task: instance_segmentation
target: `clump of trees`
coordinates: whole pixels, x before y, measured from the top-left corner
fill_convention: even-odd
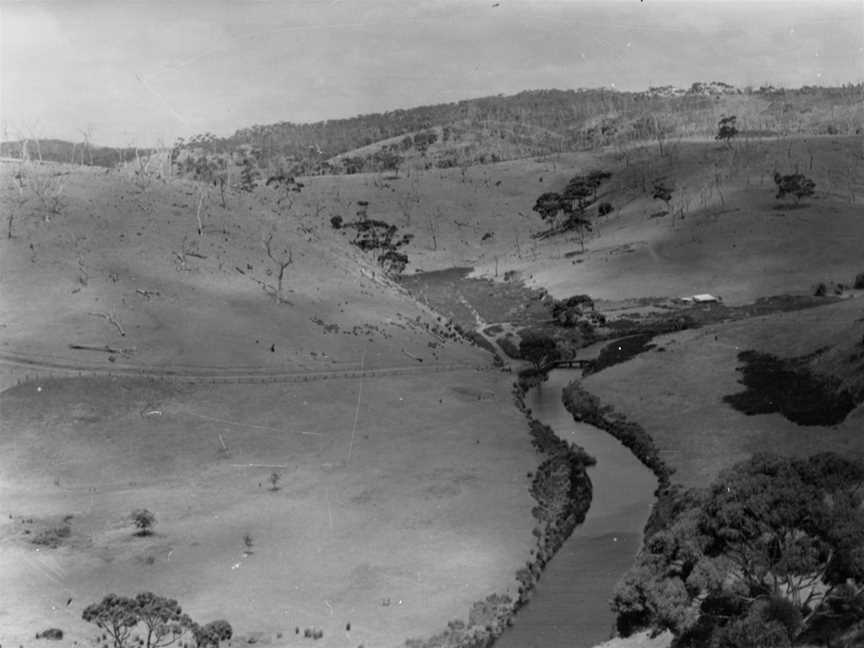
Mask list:
[[[733,115],[733,116],[722,117],[718,123],[718,131],[715,140],[725,143],[727,147],[732,148],[732,140],[739,132],[736,126],[737,117]]]
[[[781,199],[788,195],[794,196],[796,205],[800,204],[801,198],[812,196],[815,192],[815,182],[811,179],[800,173],[782,175],[778,172],[774,172],[774,181],[777,188],[776,199]]]
[[[217,620],[201,626],[185,614],[176,600],[160,596],[150,592],[141,592],[133,598],[109,594],[99,602],[87,606],[82,615],[83,620],[93,624],[103,632],[105,643],[100,645],[105,648],[109,639],[114,648],[125,648],[137,644],[145,648],[163,648],[179,642],[186,646],[186,639],[191,639],[197,648],[217,648],[220,642],[232,638],[233,630],[226,620]]]
[[[611,173],[601,170],[594,170],[585,175],[574,176],[567,184],[562,192],[545,192],[539,196],[532,210],[539,214],[542,219],[550,224],[550,229],[535,235],[535,238],[543,238],[575,230],[579,238],[580,245],[584,251],[585,233],[592,231],[592,223],[586,211],[597,199],[600,186],[611,177]],[[603,215],[611,211],[611,205],[598,210]]]
[[[521,336],[519,347],[519,353],[522,358],[532,363],[537,369],[541,369],[561,358],[555,339],[549,335],[545,333],[537,331],[525,331]]]
[[[648,537],[637,562],[617,586],[613,602],[619,630],[624,636],[640,628],[671,629],[680,645],[722,647],[770,647],[815,643],[849,647],[864,634],[864,463],[825,452],[800,460],[763,453],[722,472],[710,487],[677,493],[662,528]]]
[[[355,234],[351,243],[362,250],[368,252],[379,252],[376,259],[379,266],[390,276],[397,277],[403,272],[408,262],[408,256],[399,249],[409,244],[414,238],[414,234],[408,233],[399,235],[397,226],[381,220],[368,218],[368,201],[358,201],[357,221],[345,222],[341,216],[336,215],[330,219],[331,225],[334,229],[355,229]]]
[[[667,212],[669,211],[672,198],[673,187],[669,185],[665,179],[661,178],[655,180],[652,190],[652,198],[656,200],[660,200],[665,203]]]

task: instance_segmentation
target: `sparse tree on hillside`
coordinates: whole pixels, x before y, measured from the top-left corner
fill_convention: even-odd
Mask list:
[[[99,603],[90,605],[85,608],[82,615],[83,620],[94,624],[109,635],[115,648],[124,648],[134,628],[138,624],[139,619],[136,613],[136,603],[132,598],[118,596],[114,594],[109,594]]]
[[[430,146],[438,140],[438,136],[435,132],[430,130],[431,131],[424,131],[416,134],[413,139],[414,145],[415,147],[421,155],[425,156]]]
[[[602,183],[611,177],[612,173],[602,170],[592,170],[586,177],[588,185],[592,188],[593,194],[593,200],[596,201],[598,196],[597,194],[598,190]]]
[[[152,534],[152,529],[155,525],[156,521],[155,515],[147,509],[142,508],[133,510],[130,516],[134,526],[138,529],[137,536],[148,536]]]
[[[724,142],[730,149],[732,145],[732,140],[739,132],[736,126],[737,117],[735,115],[721,118],[718,123],[718,132],[715,138],[718,141]]]
[[[778,190],[776,196],[777,199],[781,199],[787,195],[791,195],[795,197],[796,205],[800,203],[801,198],[812,196],[815,192],[815,182],[802,174],[798,173],[787,175],[781,175],[775,171],[774,180]]]
[[[7,239],[13,239],[13,231],[14,221],[19,211],[27,201],[28,199],[25,193],[24,173],[23,168],[19,168],[15,173],[12,178],[15,188],[17,196],[15,200],[15,206],[8,209],[7,218]]]
[[[540,195],[534,205],[532,210],[538,213],[543,220],[548,221],[553,224],[556,218],[563,208],[561,195],[554,192],[547,192]]]
[[[403,156],[391,150],[381,149],[372,156],[372,160],[376,167],[380,171],[392,171],[397,178],[399,174],[399,169],[404,160]]]
[[[255,160],[250,156],[246,156],[243,160],[242,168],[240,174],[240,190],[246,192],[253,192],[257,184],[260,174],[255,164]]]
[[[278,484],[281,478],[280,473],[274,471],[270,474],[269,479],[271,486],[270,490],[275,491],[279,490]]]
[[[135,608],[134,612],[145,628],[145,639],[144,648],[163,648],[176,642],[190,626],[191,620],[183,614],[181,608],[176,600],[162,597],[150,592],[138,593],[135,599]]]
[[[286,301],[284,294],[284,279],[287,268],[294,262],[293,257],[293,252],[291,246],[287,244],[283,246],[274,246],[274,232],[271,231],[264,242],[265,251],[267,255],[276,266],[277,272],[277,285],[275,293],[276,300],[280,303]]]
[[[196,624],[192,627],[193,637],[197,648],[218,648],[220,642],[230,640],[233,635],[233,630],[229,622],[222,620],[218,620],[208,623],[203,626]]]
[[[667,212],[670,210],[670,205],[672,198],[673,187],[667,185],[665,180],[663,178],[655,180],[652,192],[652,198],[661,200],[666,204]]]

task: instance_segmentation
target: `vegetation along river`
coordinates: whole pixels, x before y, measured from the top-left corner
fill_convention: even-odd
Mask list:
[[[513,625],[496,641],[496,648],[588,648],[609,639],[615,621],[609,603],[615,584],[631,565],[641,543],[642,531],[649,516],[657,483],[655,476],[621,443],[605,432],[589,425],[576,422],[562,404],[562,389],[580,373],[557,369],[549,374],[549,379],[526,394],[525,401],[536,419],[552,427],[562,439],[576,443],[597,459],[597,464],[588,470],[593,486],[593,499],[584,523],[575,530],[548,564],[529,602],[514,618]]]

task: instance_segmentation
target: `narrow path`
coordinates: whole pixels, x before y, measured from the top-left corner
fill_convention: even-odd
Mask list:
[[[370,369],[364,368],[358,363],[357,367],[316,371],[284,371],[255,368],[183,367],[172,368],[147,366],[81,364],[24,354],[0,353],[0,365],[7,365],[18,369],[23,375],[23,382],[32,378],[49,376],[54,377],[101,376],[139,377],[186,382],[211,383],[294,383],[321,380],[346,379],[432,373],[486,368],[478,364],[465,362],[455,363],[400,365]]]

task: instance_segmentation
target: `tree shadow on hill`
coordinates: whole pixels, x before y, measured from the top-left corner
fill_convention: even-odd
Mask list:
[[[782,359],[772,355],[749,350],[738,354],[738,359],[746,364],[738,369],[742,375],[740,382],[747,389],[738,393],[724,396],[723,401],[748,416],[778,412],[790,421],[803,426],[829,426],[841,423],[856,406],[856,399],[847,391],[839,389],[840,381],[835,378],[823,376],[813,373],[804,365],[812,356],[793,359]]]

